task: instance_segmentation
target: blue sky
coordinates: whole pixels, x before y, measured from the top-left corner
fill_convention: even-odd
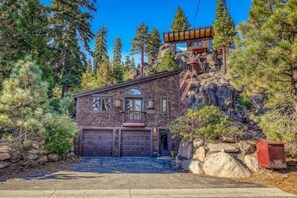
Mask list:
[[[177,7],[180,6],[184,11],[192,27],[210,26],[215,19],[216,0],[201,0],[195,25],[194,22],[196,10],[199,0],[97,0],[96,5],[97,10],[91,23],[93,32],[96,33],[102,25],[106,26],[109,30],[107,39],[108,51],[111,58],[115,37],[121,37],[123,45],[123,58],[130,53],[132,39],[136,33],[136,28],[143,22],[148,25],[149,29],[157,28],[162,36],[162,33],[170,30],[170,26],[173,20]],[[251,5],[252,0],[227,0],[227,3],[230,8],[231,15],[237,26],[241,22],[246,21],[248,17],[248,13]],[[90,45],[93,50],[95,41],[93,40]],[[139,56],[135,57],[136,62],[139,62]],[[48,2],[51,0],[42,0],[42,2]]]

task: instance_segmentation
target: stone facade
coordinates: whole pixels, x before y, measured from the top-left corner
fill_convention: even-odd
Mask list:
[[[74,95],[77,101],[76,116],[76,120],[81,129],[80,136],[80,140],[84,129],[109,130],[113,130],[113,156],[120,156],[121,132],[127,130],[151,131],[152,137],[152,152],[153,156],[159,155],[159,132],[161,129],[166,130],[170,121],[176,118],[180,115],[180,109],[179,74],[180,72],[174,71],[176,72],[165,72],[152,76],[125,82],[120,84],[105,88],[100,89]],[[124,108],[125,95],[128,89],[137,89],[141,91],[142,107],[144,114],[144,126],[131,127],[123,126],[124,120],[125,106]],[[110,112],[97,112],[93,110],[92,105],[93,96],[101,96],[110,97],[112,106]],[[168,99],[168,105],[169,109],[168,114],[161,114],[161,98],[164,97]],[[121,107],[115,107],[115,101],[121,101]],[[81,153],[81,149],[82,145],[79,145],[77,150],[78,154]],[[152,109],[148,103],[152,101],[154,104]],[[171,148],[175,148],[177,146],[170,146]],[[170,145],[172,142],[170,139]]]

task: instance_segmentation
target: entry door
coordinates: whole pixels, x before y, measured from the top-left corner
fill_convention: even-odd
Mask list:
[[[143,99],[137,98],[126,98],[125,101],[125,106],[126,118],[126,122],[135,123],[141,123],[145,120],[144,119],[142,111],[143,103]]]
[[[171,134],[170,136],[169,130],[160,129],[159,132],[159,141],[160,155],[163,156],[169,156],[171,155],[170,150],[171,152],[171,146],[172,148],[171,144],[172,144],[171,138]]]

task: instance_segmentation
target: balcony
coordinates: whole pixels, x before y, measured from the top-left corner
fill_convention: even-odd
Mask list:
[[[145,125],[145,112],[135,111],[131,111],[127,112],[122,112],[123,114],[123,122],[122,126],[125,127],[144,127]]]

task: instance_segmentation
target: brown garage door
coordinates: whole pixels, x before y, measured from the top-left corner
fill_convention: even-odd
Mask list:
[[[84,156],[112,156],[113,135],[113,130],[83,130],[82,134],[82,138],[81,142],[82,148],[81,154]]]
[[[151,137],[151,131],[133,131],[123,130],[121,133],[121,156],[126,156],[126,157],[130,156],[139,157],[151,157],[152,155],[152,151],[151,142],[152,142]]]

